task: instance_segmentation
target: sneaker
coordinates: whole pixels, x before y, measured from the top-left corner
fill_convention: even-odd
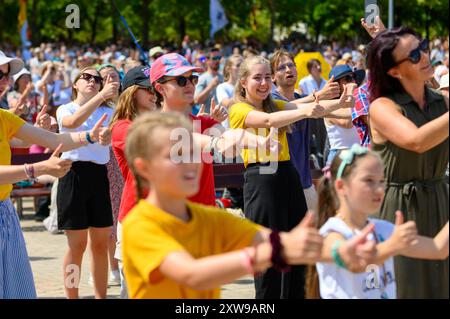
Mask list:
[[[110,273],[108,283],[109,286],[119,286],[121,285],[120,274],[118,270],[112,270]]]

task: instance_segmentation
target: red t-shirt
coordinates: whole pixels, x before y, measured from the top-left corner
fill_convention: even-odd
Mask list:
[[[136,197],[135,180],[132,173],[129,169],[125,154],[125,142],[128,129],[131,124],[131,120],[118,120],[112,129],[112,147],[123,177],[125,182],[119,210],[119,221],[121,222],[136,203]],[[212,160],[210,158],[209,163],[203,163],[203,166],[200,181],[200,188],[198,193],[189,199],[194,202],[214,206],[215,204],[215,190]],[[212,118],[201,116],[197,117],[197,116],[190,115],[192,120],[200,120],[201,125],[200,129],[202,133],[209,128],[219,123]],[[203,154],[205,160],[209,154]]]
[[[202,158],[208,159],[208,163],[203,163],[203,166],[200,181],[200,188],[198,193],[189,199],[194,202],[212,206],[215,206],[215,188],[214,179],[212,158],[210,154],[202,154]],[[200,120],[201,127],[200,128],[200,133],[202,133],[206,130],[215,125],[219,123],[212,118],[205,116],[198,116],[190,115],[190,117],[193,121]]]

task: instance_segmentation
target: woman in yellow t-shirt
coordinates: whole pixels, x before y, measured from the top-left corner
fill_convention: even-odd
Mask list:
[[[276,128],[278,132],[278,140],[282,147],[278,153],[272,154],[267,154],[263,151],[247,150],[242,151],[242,155],[246,169],[244,187],[244,211],[247,218],[263,226],[282,231],[288,231],[295,227],[307,211],[306,202],[298,174],[291,162],[286,135],[290,124],[305,118],[315,118],[322,117],[340,108],[350,106],[344,95],[338,100],[325,101],[308,103],[303,103],[304,99],[289,102],[271,99],[272,80],[272,74],[269,61],[259,56],[246,58],[240,67],[238,80],[234,93],[235,104],[231,107],[229,113],[230,127],[251,130],[257,134],[268,136],[270,128]],[[260,299],[277,298],[304,298],[304,267],[293,267],[289,273],[281,273],[272,268],[263,275],[255,278],[256,298]]]

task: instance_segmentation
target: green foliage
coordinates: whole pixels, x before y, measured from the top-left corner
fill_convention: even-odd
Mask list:
[[[364,16],[364,0],[221,0],[230,23],[216,34],[216,40],[240,40],[251,38],[262,43],[270,43],[272,37],[273,27],[288,29],[302,21],[307,27],[307,36],[314,42],[318,40],[320,35],[328,39],[348,40],[355,39],[366,41],[368,37],[360,25],[360,18]],[[130,38],[109,0],[28,0],[28,19],[31,29],[32,39],[35,44],[44,41],[57,41],[90,43],[94,44],[115,41],[123,41],[130,42]],[[209,0],[116,0],[117,7],[121,10],[134,34],[141,41],[147,39],[151,42],[173,42],[180,43],[185,33],[195,40],[203,42],[209,39]],[[428,33],[431,37],[448,35],[448,20],[449,2],[445,0],[395,0],[395,25],[408,25],[424,35]],[[0,0],[0,43],[9,42],[19,45],[20,41],[17,22],[19,7],[17,0]],[[69,30],[65,26],[66,14],[65,9],[69,3],[79,4],[81,28]],[[383,20],[387,26],[388,14],[388,0],[379,0]],[[146,48],[152,43],[141,43]]]

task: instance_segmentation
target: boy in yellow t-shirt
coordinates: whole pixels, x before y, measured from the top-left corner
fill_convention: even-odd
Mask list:
[[[187,198],[198,191],[201,164],[188,161],[185,157],[191,158],[193,150],[191,125],[182,115],[170,113],[151,113],[140,116],[130,127],[126,142],[126,156],[137,183],[137,194],[142,194],[141,190],[143,186],[149,187],[150,192],[147,198],[141,200],[123,221],[123,248],[124,270],[130,298],[219,298],[221,285],[237,279],[245,275],[264,271],[270,267],[286,272],[289,268],[288,264],[311,264],[318,260],[321,255],[322,238],[312,225],[314,218],[312,214],[308,214],[300,224],[288,233],[271,231],[250,221],[238,218],[222,210],[188,202]],[[173,130],[177,130],[177,136],[188,136],[189,140],[174,140],[170,137]],[[174,156],[181,156],[185,160],[177,163]],[[182,130],[187,134],[178,134]]]

